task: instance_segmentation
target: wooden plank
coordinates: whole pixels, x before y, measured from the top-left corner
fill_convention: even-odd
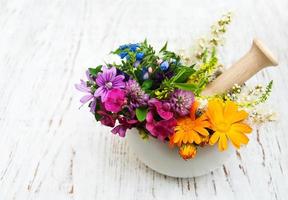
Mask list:
[[[0,199],[126,199],[286,199],[288,188],[288,138],[287,134],[288,70],[288,28],[288,2],[284,0],[242,1],[231,1],[219,0],[213,3],[209,0],[195,1],[150,0],[144,1],[107,1],[83,0],[63,1],[1,0],[0,5],[0,157]],[[103,62],[110,50],[125,42],[142,41],[145,37],[158,48],[168,39],[170,49],[186,48],[200,35],[206,33],[211,23],[228,9],[234,11],[235,18],[227,37],[226,45],[221,51],[222,62],[228,66],[246,52],[254,36],[260,37],[279,57],[280,67],[276,69],[267,69],[257,75],[247,84],[264,83],[274,78],[275,84],[272,96],[267,105],[278,111],[279,121],[255,129],[251,136],[249,145],[237,152],[231,161],[218,169],[205,176],[189,179],[177,179],[164,176],[149,169],[137,159],[124,140],[111,134],[109,129],[95,123],[86,108],[78,109],[80,95],[73,86],[84,73],[86,68]]]

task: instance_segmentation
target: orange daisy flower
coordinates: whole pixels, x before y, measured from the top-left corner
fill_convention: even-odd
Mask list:
[[[179,149],[179,153],[183,159],[187,160],[188,159],[194,158],[196,156],[197,150],[195,146],[196,145],[190,144],[186,144],[182,145]]]
[[[195,101],[192,106],[190,112],[190,116],[182,117],[177,120],[177,124],[175,128],[175,132],[170,139],[170,144],[172,145],[176,144],[180,147],[183,144],[187,144],[187,143],[191,144],[194,143],[199,144],[203,141],[204,137],[210,136],[207,130],[205,129],[210,127],[210,124],[205,114],[203,114],[198,118],[196,118],[196,113],[199,103]]]
[[[231,101],[224,102],[219,99],[213,99],[208,102],[208,108],[206,112],[207,115],[211,124],[211,130],[215,131],[209,140],[209,145],[213,145],[218,141],[218,147],[220,151],[226,150],[228,146],[228,138],[236,148],[240,148],[241,144],[247,144],[250,139],[245,135],[252,132],[252,128],[243,121],[248,118],[248,113],[243,110],[238,110],[237,104]]]

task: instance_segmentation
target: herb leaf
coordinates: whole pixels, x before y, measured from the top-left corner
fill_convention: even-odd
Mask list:
[[[146,108],[142,107],[140,107],[136,109],[136,116],[139,121],[142,122],[146,119],[146,116],[148,112],[148,108],[144,107]]]

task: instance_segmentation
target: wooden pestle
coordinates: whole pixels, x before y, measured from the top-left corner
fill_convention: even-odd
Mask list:
[[[277,58],[276,58],[264,44],[257,39],[254,39],[252,46],[248,53],[247,53],[237,62],[224,72],[212,82],[209,84],[207,86],[201,94],[201,95],[206,96],[223,93],[231,88],[236,84],[240,85],[249,79],[259,71],[264,68],[270,66],[277,66],[278,64]]]

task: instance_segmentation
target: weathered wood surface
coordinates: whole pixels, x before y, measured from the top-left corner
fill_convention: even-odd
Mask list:
[[[119,0],[100,1],[92,0],[53,1],[49,0],[0,0],[0,7],[0,199],[56,199],[119,199],[123,200],[150,199],[287,199],[288,189],[288,107],[288,13],[288,0],[239,1],[220,0],[216,1],[205,0],[197,1],[149,0],[145,1]],[[176,179],[163,176],[149,169],[134,156],[124,140],[109,133],[109,129],[96,124],[85,108],[78,110],[80,94],[74,89],[74,83],[84,76],[84,72],[87,67],[99,64],[110,50],[123,43],[131,41],[139,41],[146,37],[154,45],[158,47],[169,39],[171,49],[184,48],[201,34],[207,33],[211,23],[227,10],[233,10],[236,16],[227,36],[226,46],[221,50],[224,65],[229,65],[245,53],[250,46],[253,37],[257,36],[263,41],[278,55],[280,63],[279,68],[264,69],[248,83],[264,83],[272,79],[276,80],[271,100],[266,105],[278,111],[279,121],[254,130],[249,146],[238,151],[229,163],[205,176],[189,179]]]

